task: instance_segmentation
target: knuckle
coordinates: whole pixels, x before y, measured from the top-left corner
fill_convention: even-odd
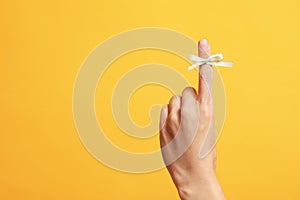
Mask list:
[[[208,94],[202,96],[200,100],[200,103],[204,105],[209,106],[211,105],[213,101],[212,97],[210,93],[206,93]]]
[[[169,120],[172,124],[173,123],[178,121],[178,117],[175,113],[171,113],[169,116]]]
[[[182,95],[184,95],[192,93],[194,89],[191,87],[187,87],[183,89],[185,90],[182,91]]]
[[[168,105],[164,105],[161,109],[161,113],[167,113],[168,109]]]
[[[202,105],[200,108],[200,113],[202,118],[209,119],[211,118],[213,113],[212,108],[211,106],[207,105]]]
[[[180,96],[176,95],[172,96],[169,102],[170,105],[178,105],[180,102]]]

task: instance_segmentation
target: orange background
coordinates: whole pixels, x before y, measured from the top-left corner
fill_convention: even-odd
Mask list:
[[[280,1],[239,0],[218,1],[193,1],[175,2],[170,0],[134,1],[104,1],[34,1],[1,1],[0,12],[1,31],[0,36],[0,87],[1,91],[0,106],[0,199],[178,199],[175,189],[166,170],[140,175],[127,174],[115,171],[102,165],[87,152],[81,143],[75,129],[72,116],[72,93],[74,80],[82,62],[96,45],[114,34],[138,27],[151,26],[173,29],[183,33],[197,40],[204,37],[211,41],[213,52],[221,51],[227,59],[236,62],[233,69],[220,69],[226,89],[227,99],[227,116],[224,129],[218,144],[218,176],[228,199],[300,199],[299,187],[300,169],[299,87],[299,64],[297,59],[300,46],[299,1],[294,0]],[[165,104],[170,94],[150,88],[145,88],[145,92],[152,94],[157,103]],[[144,112],[132,113],[134,119],[140,119]],[[192,82],[196,84],[196,78],[183,74]],[[136,58],[132,56],[128,58],[128,66]],[[146,118],[136,123],[144,123],[150,120]],[[154,58],[160,57],[152,52]],[[149,106],[142,104],[143,109]],[[120,145],[126,146],[128,141]],[[108,126],[109,122],[102,122]]]

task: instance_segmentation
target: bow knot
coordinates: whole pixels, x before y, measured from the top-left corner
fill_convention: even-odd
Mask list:
[[[195,62],[194,64],[188,67],[188,70],[191,70],[199,66],[206,64],[217,66],[230,67],[232,67],[233,63],[232,62],[228,62],[220,61],[223,59],[223,55],[220,53],[212,55],[207,58],[202,58],[194,55],[190,55],[189,58],[190,61]]]

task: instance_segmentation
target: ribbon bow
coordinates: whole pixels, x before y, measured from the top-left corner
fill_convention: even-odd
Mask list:
[[[194,55],[190,55],[189,58],[190,61],[195,62],[194,64],[188,67],[188,69],[189,71],[195,68],[204,64],[214,65],[215,66],[232,67],[233,63],[234,62],[228,62],[220,61],[223,59],[223,55],[220,53],[212,55],[207,58],[202,58]]]

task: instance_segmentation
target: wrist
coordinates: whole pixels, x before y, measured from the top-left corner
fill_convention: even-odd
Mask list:
[[[225,199],[223,192],[215,174],[214,173],[209,176],[184,184],[177,187],[178,193],[181,199],[182,200],[221,200]]]

